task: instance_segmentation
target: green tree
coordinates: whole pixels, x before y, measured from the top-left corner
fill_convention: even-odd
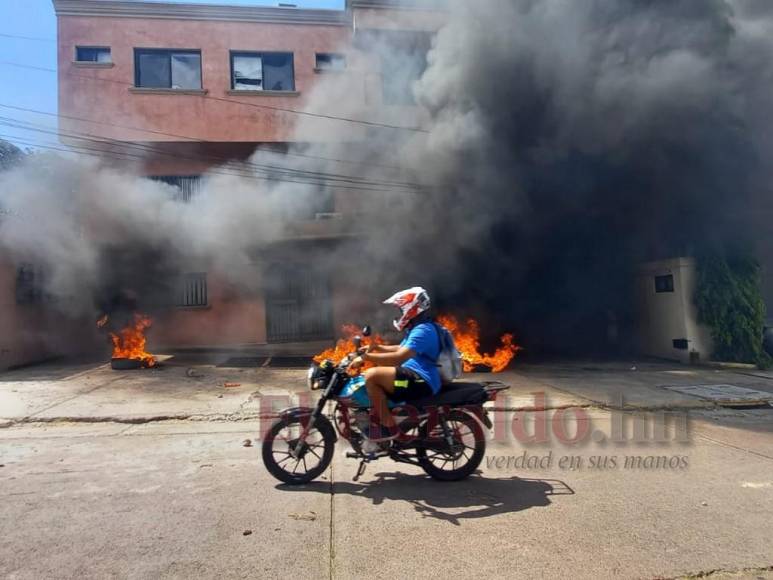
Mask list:
[[[14,145],[6,141],[0,139],[0,171],[8,168],[19,162],[24,156],[23,151]]]
[[[769,366],[770,359],[763,349],[763,329],[765,318],[765,306],[761,292],[761,271],[759,263],[747,252],[732,253],[716,252],[698,257],[698,276],[694,298],[698,311],[699,321],[706,324],[711,328],[714,345],[714,358],[730,362],[754,363],[760,366]]]

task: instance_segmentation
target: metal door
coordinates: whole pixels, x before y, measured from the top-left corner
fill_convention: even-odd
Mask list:
[[[268,343],[320,340],[331,338],[333,326],[330,284],[329,276],[316,270],[308,264],[288,263],[276,263],[267,268],[265,285],[267,330]]]

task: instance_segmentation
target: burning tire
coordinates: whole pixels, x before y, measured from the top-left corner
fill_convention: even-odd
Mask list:
[[[142,368],[146,366],[141,359],[123,358],[111,358],[111,368],[114,370],[133,370]]]

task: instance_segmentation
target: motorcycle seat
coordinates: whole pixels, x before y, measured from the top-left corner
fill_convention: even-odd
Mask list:
[[[476,405],[481,404],[487,400],[488,396],[482,384],[477,382],[457,381],[443,386],[438,394],[409,402],[413,407],[420,408],[445,405],[455,406],[467,404]]]

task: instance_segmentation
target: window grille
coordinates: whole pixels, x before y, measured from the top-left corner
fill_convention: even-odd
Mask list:
[[[181,278],[176,304],[179,307],[203,307],[208,305],[207,273],[186,273]]]

